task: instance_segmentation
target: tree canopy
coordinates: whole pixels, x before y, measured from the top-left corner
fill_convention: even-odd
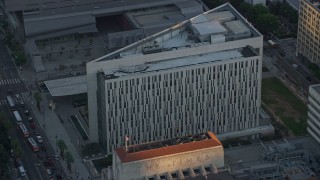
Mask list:
[[[60,150],[60,154],[64,159],[64,151],[68,149],[67,145],[65,143],[62,139],[59,139],[56,144],[57,144],[57,145]]]
[[[257,21],[257,19],[258,15],[263,14],[269,13],[269,12],[268,8],[260,4],[256,4],[258,5],[254,5],[253,7],[249,9],[247,13],[247,17],[251,22],[256,23]]]
[[[269,13],[265,14],[261,14],[257,16],[255,25],[257,29],[259,29],[261,33],[265,34],[269,32],[273,32],[277,30],[278,26],[279,26],[277,17],[276,16]]]

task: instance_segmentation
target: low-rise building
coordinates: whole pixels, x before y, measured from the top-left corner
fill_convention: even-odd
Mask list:
[[[112,166],[102,171],[102,179],[119,179],[123,180],[132,179],[172,179],[177,178],[181,179],[188,178],[192,178],[209,176],[209,174],[218,174],[219,169],[224,168],[224,150],[222,144],[212,132],[202,133],[203,134],[192,135],[166,140],[147,143],[117,148],[113,152],[113,162]]]

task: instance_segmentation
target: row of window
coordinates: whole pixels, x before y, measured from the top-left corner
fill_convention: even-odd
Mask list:
[[[223,126],[218,127],[218,123],[214,124],[206,123],[208,124],[200,123],[194,123],[187,126],[164,127],[160,129],[160,125],[152,126],[137,127],[132,129],[126,129],[123,131],[119,130],[107,133],[107,137],[114,137],[107,140],[107,144],[114,147],[118,147],[123,146],[124,140],[125,135],[129,135],[129,144],[136,144],[154,141],[154,139],[168,139],[173,138],[177,136],[182,136],[188,134],[196,134],[201,132],[212,131],[220,133],[231,131],[240,130],[253,127],[257,125],[259,121],[254,120],[248,121],[240,123],[234,124],[227,124]],[[250,115],[248,119],[256,115]]]
[[[141,125],[162,124],[170,124],[174,123],[179,124],[181,123],[186,125],[190,123],[199,122],[204,122],[209,121],[207,122],[215,121],[219,122],[221,120],[225,122],[232,118],[242,116],[248,114],[257,114],[258,110],[258,106],[246,109],[238,110],[231,110],[226,112],[212,113],[214,112],[197,111],[183,112],[163,115],[162,112],[151,115],[151,113],[147,113],[136,115],[119,116],[115,118],[108,118],[106,125],[109,126],[109,132],[118,129],[127,128],[131,128],[136,127]],[[161,116],[156,116],[160,114],[161,113]],[[241,118],[239,122],[242,122]]]
[[[221,75],[221,77],[228,78],[234,74],[234,76],[240,75],[248,75],[259,72],[259,59],[250,60],[250,67],[249,65],[249,61],[244,61],[227,64],[215,66],[210,66],[206,68],[201,68],[181,71],[157,75],[153,75],[145,77],[139,78],[134,78],[121,81],[110,82],[106,83],[107,90],[111,89],[115,89],[125,87],[138,86],[142,84],[150,84],[160,82],[164,82],[168,81],[171,82],[178,79],[187,79],[192,80],[205,81],[209,79],[209,77],[216,77],[219,79]],[[245,76],[243,76],[243,81],[248,80]],[[235,69],[231,68],[227,68],[229,64],[230,67],[235,67]],[[222,70],[218,71],[215,71],[216,68]],[[236,68],[238,63],[240,68]],[[224,70],[221,68],[224,67]],[[179,83],[182,84],[182,81]],[[256,66],[255,64],[256,61]]]
[[[107,143],[107,148],[117,147],[123,145],[123,137],[127,134],[131,135],[133,144],[149,141],[159,140],[161,138],[172,138],[177,134],[182,135],[199,133],[209,130],[217,132],[225,132],[254,127],[258,124],[259,91],[261,74],[259,63],[257,59],[240,62],[199,68],[174,72],[144,77],[127,79],[128,77],[106,80],[98,77],[98,87],[105,86],[98,91],[98,116],[100,123],[106,126],[102,128],[99,127],[99,131],[103,131],[103,141]],[[236,67],[244,69],[234,69],[229,72],[228,70]],[[228,77],[235,72],[236,77]],[[219,73],[209,74],[207,73],[220,71]]]

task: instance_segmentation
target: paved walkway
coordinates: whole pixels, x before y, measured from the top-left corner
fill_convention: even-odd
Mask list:
[[[89,179],[91,178],[88,170],[82,160],[78,151],[77,142],[73,142],[69,135],[67,131],[75,131],[73,130],[66,129],[61,122],[55,111],[49,109],[49,101],[46,96],[42,95],[42,108],[40,112],[36,106],[34,98],[31,98],[29,93],[26,93],[26,95],[29,99],[29,103],[41,127],[46,134],[47,138],[53,149],[57,152],[59,151],[56,145],[56,141],[60,139],[64,140],[64,141],[74,158],[74,162],[72,165],[72,169],[71,173],[67,168],[66,162],[60,158],[60,162],[64,171],[69,178],[67,179]],[[25,64],[22,71],[19,75],[24,81],[28,89],[33,92],[38,91],[36,85],[35,81],[37,80],[36,76],[30,64]]]
[[[72,165],[72,170],[70,173],[65,162],[65,161],[61,159],[60,162],[61,163],[64,170],[68,177],[72,177],[72,179],[83,179],[88,179],[89,173],[82,160],[74,144],[68,135],[67,131],[66,130],[63,126],[58,117],[54,111],[49,109],[47,105],[50,103],[48,101],[44,96],[42,102],[43,106],[41,107],[43,108],[40,112],[36,106],[36,103],[32,103],[31,106],[32,109],[35,114],[36,118],[41,126],[41,127],[46,134],[50,144],[57,153],[57,155],[59,151],[57,146],[56,145],[56,141],[60,139],[64,140],[65,144],[67,145],[68,149],[67,151],[71,152],[74,158],[74,162]]]

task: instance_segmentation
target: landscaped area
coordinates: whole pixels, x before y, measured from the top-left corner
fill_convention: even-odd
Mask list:
[[[299,99],[286,87],[276,78],[262,79],[262,100],[282,121],[292,132],[295,135],[302,135],[306,134],[307,120],[307,106]]]
[[[80,123],[77,117],[75,116],[70,116],[71,120],[76,128],[77,128],[77,130],[83,139],[83,140],[87,140],[88,138],[88,137],[83,128],[80,124]]]
[[[108,155],[110,156],[101,159],[93,160],[92,161],[92,162],[94,166],[98,172],[98,173],[102,173],[101,172],[102,169],[112,165],[112,155]]]

